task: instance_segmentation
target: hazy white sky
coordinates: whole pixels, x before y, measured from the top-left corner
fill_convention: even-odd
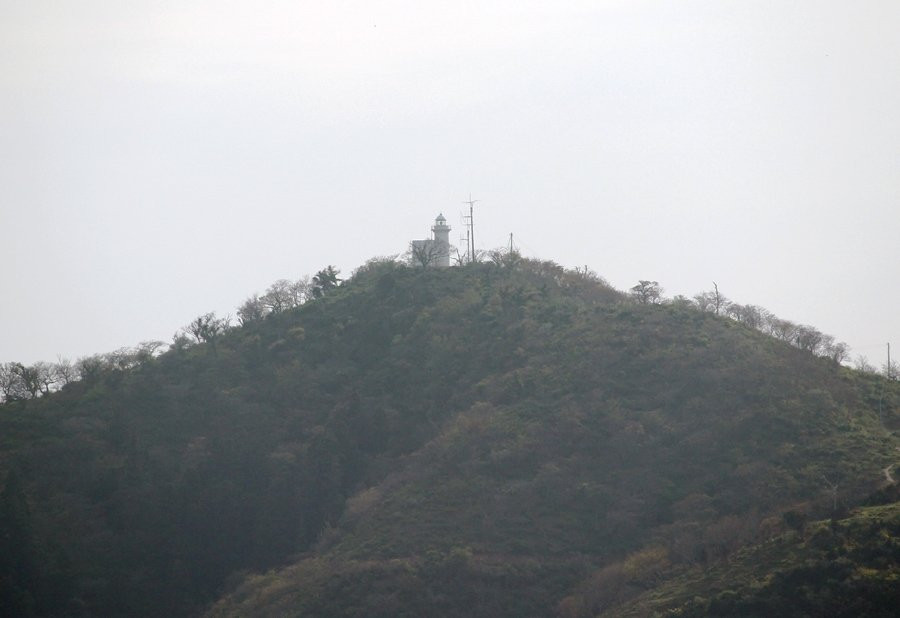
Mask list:
[[[713,280],[733,300],[762,305],[784,318],[816,326],[880,363],[888,340],[900,350],[900,1],[855,1],[437,1],[0,0],[0,362],[72,358],[170,336],[194,316],[213,309],[223,315],[279,278],[296,278],[332,263],[347,272],[370,257],[402,252],[442,211],[458,233],[462,202],[470,191],[476,199],[477,239],[481,249],[504,245],[512,231],[524,253],[570,266],[587,264],[620,289],[654,278],[672,295],[710,290]]]

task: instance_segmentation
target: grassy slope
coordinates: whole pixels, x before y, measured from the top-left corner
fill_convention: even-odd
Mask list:
[[[887,504],[860,508],[845,518],[816,522],[806,526],[802,532],[794,531],[739,552],[727,563],[705,570],[697,568],[672,578],[623,606],[610,609],[608,616],[798,616],[827,615],[832,617],[871,616],[894,616],[900,601],[900,501]]]

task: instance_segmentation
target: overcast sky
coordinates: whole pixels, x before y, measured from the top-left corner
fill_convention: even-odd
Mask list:
[[[659,281],[669,295],[692,295],[718,285],[734,301],[763,305],[781,317],[816,326],[881,364],[888,340],[900,344],[900,1],[454,1],[0,0],[0,361],[30,362],[105,352],[150,339],[166,339],[200,312],[226,313],[279,278],[297,278],[333,263],[347,273],[372,256],[400,253],[443,211],[458,238],[463,199],[476,197],[476,241],[484,249],[505,245],[511,231],[523,253],[571,266],[588,265],[621,290],[645,278]]]

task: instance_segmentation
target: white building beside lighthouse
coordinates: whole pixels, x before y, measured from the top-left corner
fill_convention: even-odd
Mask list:
[[[433,237],[431,239],[413,240],[410,245],[410,262],[414,265],[425,267],[429,266],[443,268],[450,266],[450,249],[449,234],[452,228],[447,225],[445,217],[440,213],[431,228]]]

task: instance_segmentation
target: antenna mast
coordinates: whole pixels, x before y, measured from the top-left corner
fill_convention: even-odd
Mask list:
[[[468,201],[463,201],[463,203],[469,205],[469,215],[468,219],[469,233],[469,242],[470,252],[469,254],[471,263],[476,261],[474,231],[474,223],[473,210],[474,204],[481,200],[473,200],[470,192]]]
[[[465,240],[466,250],[464,255],[464,259],[461,264],[467,263],[470,259],[470,249],[471,245],[470,236],[470,232],[469,215],[461,212],[460,217],[465,234],[460,236],[460,244]]]

